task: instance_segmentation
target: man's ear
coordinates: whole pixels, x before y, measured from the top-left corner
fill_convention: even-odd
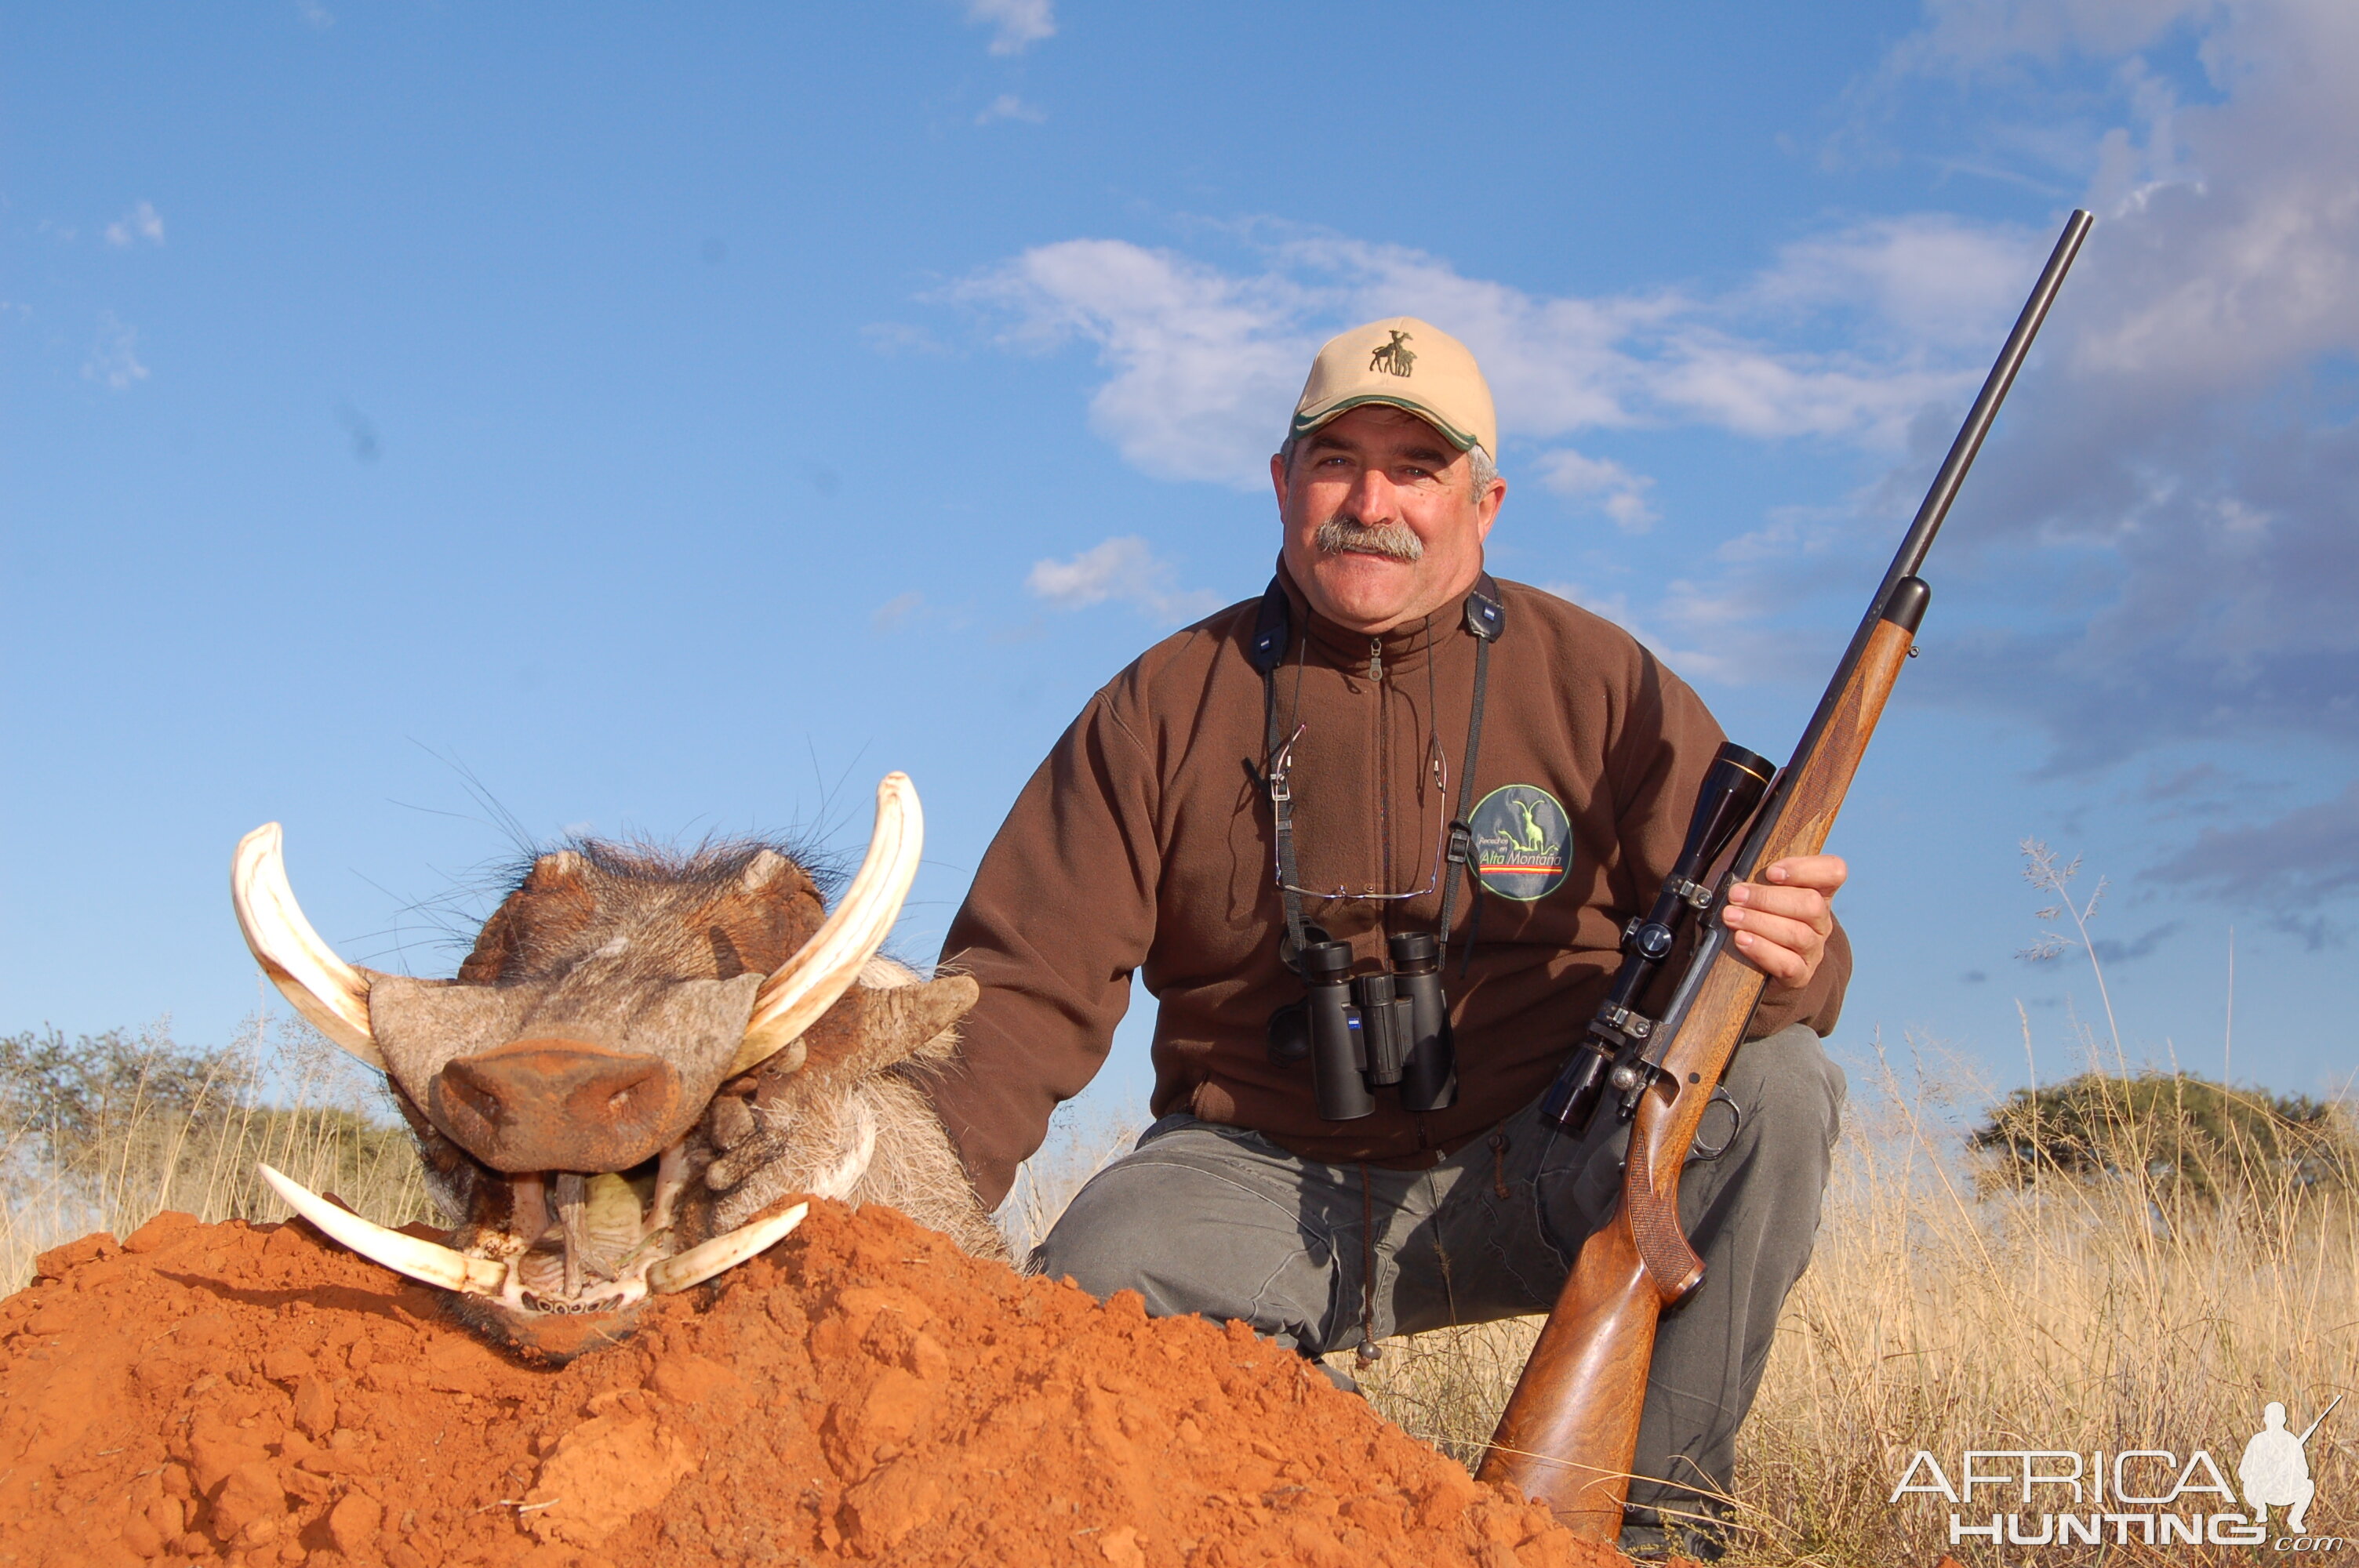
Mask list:
[[[1270,460],[1270,472],[1276,499],[1282,517],[1286,506],[1288,495],[1288,478],[1285,453],[1272,454]]]
[[[1485,541],[1501,507],[1507,491],[1506,481],[1495,477],[1484,496],[1477,498],[1477,531],[1478,542]]]

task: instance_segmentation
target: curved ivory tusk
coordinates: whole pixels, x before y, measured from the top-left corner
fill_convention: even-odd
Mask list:
[[[453,1249],[381,1227],[334,1205],[263,1162],[258,1168],[265,1180],[298,1214],[341,1244],[373,1261],[421,1282],[459,1292],[499,1297],[508,1272],[504,1264],[466,1256]]]
[[[858,1106],[854,1135],[834,1167],[813,1183],[811,1190],[813,1196],[844,1201],[860,1183],[873,1161],[878,1131],[875,1117],[864,1102]]]
[[[255,829],[240,840],[234,859],[232,892],[237,916],[246,942],[266,974],[295,1007],[328,1038],[357,1058],[383,1071],[386,1065],[373,1040],[368,1006],[369,978],[344,961],[321,938],[299,910],[284,871],[281,826],[274,821]]]
[[[733,1075],[750,1070],[794,1041],[844,994],[890,932],[915,877],[922,849],[922,814],[915,788],[905,773],[888,773],[878,786],[875,823],[865,859],[835,912],[808,943],[766,980],[756,996],[744,1040],[729,1071]]]
[[[685,1290],[713,1277],[768,1249],[798,1227],[807,1215],[810,1206],[806,1203],[709,1240],[648,1268],[646,1277],[648,1288],[653,1293],[669,1293]]]

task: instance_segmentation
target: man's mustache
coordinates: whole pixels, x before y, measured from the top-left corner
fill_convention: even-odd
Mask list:
[[[1393,523],[1371,525],[1340,514],[1321,524],[1314,535],[1314,546],[1325,554],[1370,553],[1408,564],[1420,560],[1425,550],[1420,537],[1404,524]]]

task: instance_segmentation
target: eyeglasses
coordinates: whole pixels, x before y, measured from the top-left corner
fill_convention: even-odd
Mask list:
[[[1440,886],[1440,871],[1448,832],[1446,823],[1442,834],[1437,838],[1428,878],[1423,887],[1408,892],[1386,892],[1372,888],[1356,892],[1342,887],[1328,889],[1301,886],[1286,881],[1283,852],[1274,853],[1274,881],[1281,892],[1323,900],[1403,901],[1429,896]],[[1290,819],[1290,776],[1295,747],[1307,730],[1307,724],[1299,724],[1270,762],[1268,786],[1270,797],[1282,823]],[[1447,798],[1447,769],[1437,745],[1430,755],[1443,798]]]

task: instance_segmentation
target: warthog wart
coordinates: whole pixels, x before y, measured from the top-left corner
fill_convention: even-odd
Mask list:
[[[916,1078],[954,1053],[957,1022],[975,1002],[975,982],[957,974],[925,980],[877,953],[915,875],[923,833],[915,789],[897,773],[879,785],[876,827],[864,863],[831,916],[806,870],[774,846],[745,842],[680,855],[592,842],[542,855],[485,923],[455,979],[430,981],[361,969],[342,960],[304,919],[285,878],[277,824],[256,829],[238,846],[232,887],[241,925],[258,963],[295,1006],[337,1044],[383,1072],[425,1162],[429,1188],[455,1226],[447,1246],[375,1226],[264,1166],[265,1175],[295,1209],[345,1244],[401,1272],[452,1292],[462,1317],[498,1336],[559,1355],[613,1336],[647,1296],[689,1288],[756,1254],[794,1228],[808,1206],[781,1206],[795,1195],[888,1204],[983,1256],[1006,1252]]]

